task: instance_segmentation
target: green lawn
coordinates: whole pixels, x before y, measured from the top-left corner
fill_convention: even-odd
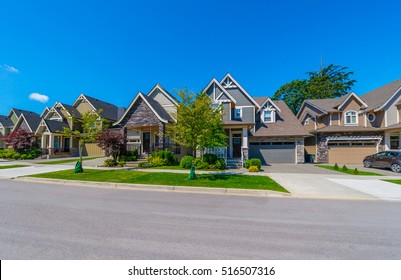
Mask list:
[[[5,166],[0,166],[0,169],[7,169],[14,168],[25,167],[29,165],[3,165]]]
[[[105,170],[85,169],[84,173],[76,173],[72,170],[67,170],[55,172],[33,175],[30,177],[75,180],[120,183],[144,184],[159,185],[203,187],[220,188],[251,189],[269,190],[288,193],[289,192],[273,180],[266,176],[257,176],[217,174],[198,174],[196,180],[187,180],[188,174],[169,173],[149,172],[122,170]]]
[[[354,169],[348,169],[347,171],[343,171],[341,167],[340,166],[339,170],[334,170],[334,166],[324,165],[315,165],[318,167],[330,170],[339,172],[348,174],[353,175],[374,176],[383,176],[382,174],[371,172],[362,171],[358,170],[359,172],[359,174],[354,174]]]
[[[401,180],[395,179],[397,180],[382,180],[384,181],[392,183],[401,185]]]
[[[55,164],[61,164],[75,162],[79,161],[79,158],[75,158],[77,159],[68,159],[64,160],[50,161],[42,162],[38,162],[38,164],[46,164],[50,165]],[[83,161],[95,159],[100,157],[83,157]]]
[[[151,169],[155,169],[172,170],[187,170],[189,173],[189,169],[187,169],[183,168],[178,165],[174,166],[167,166],[153,167],[149,168]],[[196,170],[204,171],[219,172],[223,172],[227,170],[213,169],[200,169],[196,168]]]

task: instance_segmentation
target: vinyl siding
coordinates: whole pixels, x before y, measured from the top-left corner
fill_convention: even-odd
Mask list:
[[[239,106],[253,106],[255,105],[237,88],[226,88],[227,92],[236,100],[236,105]]]
[[[230,112],[231,108],[229,107],[231,107],[229,102],[224,102],[226,103],[222,103],[223,109],[223,121],[226,120],[230,120]]]
[[[158,89],[156,89],[152,94],[151,96],[152,98],[163,106],[164,105],[173,105],[174,103],[168,98],[167,98],[165,94]]]

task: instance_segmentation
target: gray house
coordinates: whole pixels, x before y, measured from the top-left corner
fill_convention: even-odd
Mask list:
[[[223,108],[223,126],[227,135],[228,158],[260,158],[263,163],[304,163],[304,138],[310,135],[284,102],[280,101],[274,101],[267,97],[254,98],[228,73],[219,83],[214,77],[204,90],[216,106],[220,104]]]

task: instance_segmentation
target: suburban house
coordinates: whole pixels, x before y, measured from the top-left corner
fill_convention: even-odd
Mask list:
[[[120,130],[124,133],[127,144],[126,146],[128,151],[138,149],[140,154],[149,152],[160,149],[168,149],[180,154],[179,147],[165,136],[166,127],[175,121],[172,116],[176,109],[178,102],[171,94],[157,83],[148,94],[138,93],[133,100],[125,112],[118,121],[113,124],[113,128]]]
[[[0,149],[4,149],[4,143],[2,139],[3,137],[11,131],[14,125],[14,124],[11,120],[11,119],[6,116],[0,115]]]
[[[73,136],[69,137],[62,134],[64,128],[68,128],[72,130],[76,130],[80,131],[82,129],[80,120],[82,119],[82,115],[88,112],[99,114],[99,122],[101,122],[103,117],[108,124],[116,121],[124,109],[119,108],[114,105],[97,99],[83,94],[81,94],[72,105],[65,104],[57,101],[51,108],[45,108],[41,115],[42,117],[34,133],[38,137],[43,153],[47,154],[51,157],[61,155],[77,155],[79,152],[79,139]],[[82,153],[85,155],[102,155],[105,153],[95,144],[86,144]]]
[[[310,135],[284,102],[280,101],[274,101],[267,97],[262,97],[254,98],[228,73],[220,82],[213,78],[203,91],[212,99],[215,106],[221,105],[223,109],[223,126],[227,135],[227,157],[244,159],[251,158],[260,158],[264,164],[269,163],[304,163],[304,138]]]
[[[304,126],[313,136],[305,139],[305,149],[306,153],[315,155],[315,162],[321,163],[356,164],[360,164],[365,156],[385,150],[392,149],[400,149],[401,125],[401,79],[395,81],[359,96],[352,92],[341,97],[333,99],[307,100],[303,103],[297,115],[299,119]]]

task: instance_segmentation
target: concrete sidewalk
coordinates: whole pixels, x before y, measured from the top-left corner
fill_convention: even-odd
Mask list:
[[[17,177],[43,173],[58,171],[65,170],[73,168],[72,167],[68,165],[30,165],[30,166],[14,168],[2,169],[0,169],[0,178],[13,178]],[[0,166],[13,165],[18,163],[11,162],[13,163],[5,163],[1,162]],[[24,164],[23,162],[20,164]]]

